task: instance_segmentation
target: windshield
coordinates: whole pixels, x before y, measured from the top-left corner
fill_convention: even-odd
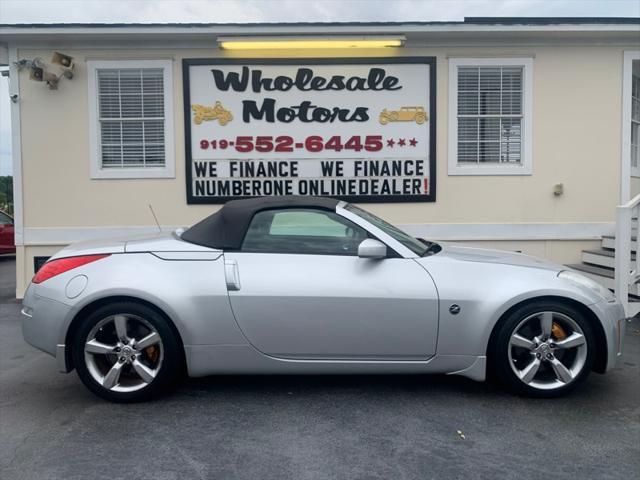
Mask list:
[[[415,238],[376,216],[351,204],[346,204],[345,209],[355,214],[369,222],[380,229],[419,256],[423,256],[428,253],[432,244],[429,242],[423,242]]]

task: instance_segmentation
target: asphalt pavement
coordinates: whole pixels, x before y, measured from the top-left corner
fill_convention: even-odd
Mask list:
[[[616,368],[606,375],[592,374],[586,384],[569,396],[551,401],[515,397],[491,385],[456,377],[435,376],[218,376],[184,381],[174,393],[153,402],[129,405],[110,404],[90,394],[74,374],[58,374],[54,359],[26,344],[21,337],[18,301],[14,299],[15,259],[0,257],[0,479],[78,479],[182,479],[466,479],[627,479],[640,477],[640,320],[630,322],[625,341],[625,353]]]

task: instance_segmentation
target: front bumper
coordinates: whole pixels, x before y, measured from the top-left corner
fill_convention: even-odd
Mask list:
[[[616,364],[618,359],[622,354],[624,337],[627,323],[623,306],[618,302],[609,302],[603,301],[589,306],[599,318],[605,332],[607,348],[607,359],[604,371],[610,371]]]
[[[67,321],[71,313],[71,307],[58,301],[42,297],[34,293],[33,288],[28,288],[23,299],[23,307],[21,312],[22,328],[23,337],[27,343],[55,357],[60,371],[65,372],[69,371],[66,358],[65,339]]]

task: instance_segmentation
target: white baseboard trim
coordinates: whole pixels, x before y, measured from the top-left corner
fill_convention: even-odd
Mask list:
[[[113,226],[111,227],[62,227],[58,228],[46,227],[31,227],[25,228],[24,237],[24,246],[67,245],[82,241],[143,235],[147,235],[159,232],[157,226]],[[177,226],[162,226],[162,231],[172,231],[181,227]]]
[[[403,229],[414,236],[428,239],[456,241],[478,241],[485,240],[489,241],[530,240],[598,240],[604,235],[612,235],[615,231],[615,222],[581,222],[579,223],[506,223],[502,224],[486,223],[454,224],[415,224],[399,225]]]
[[[442,223],[430,224],[399,224],[400,228],[415,236],[429,239],[447,241],[516,241],[533,240],[537,241],[548,240],[598,240],[604,235],[613,235],[615,228],[614,222],[586,222],[584,223]],[[152,234],[158,231],[156,226],[114,226],[110,227],[28,227],[24,229],[23,246],[48,246],[67,245],[75,242],[105,238]],[[162,231],[172,231],[181,226],[162,226]]]

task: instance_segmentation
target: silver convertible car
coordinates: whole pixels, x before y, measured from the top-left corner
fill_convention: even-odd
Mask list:
[[[620,354],[625,325],[623,308],[605,288],[572,270],[522,254],[436,243],[415,238],[355,205],[327,198],[301,197],[271,197],[228,202],[217,212],[188,229],[146,237],[75,244],[58,252],[36,273],[24,297],[22,313],[24,338],[32,345],[55,356],[61,372],[75,371],[92,392],[111,401],[144,400],[175,382],[184,371],[193,377],[217,374],[439,373],[460,375],[482,382],[489,374],[517,393],[542,397],[558,396],[584,382],[591,370],[602,373],[612,368]]]

